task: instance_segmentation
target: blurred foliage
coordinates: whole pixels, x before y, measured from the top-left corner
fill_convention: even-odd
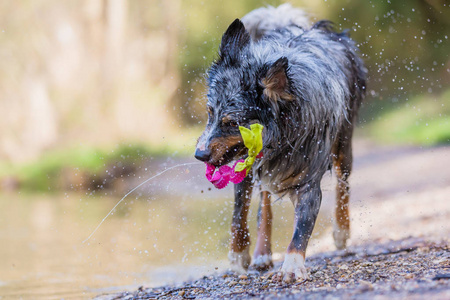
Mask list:
[[[93,190],[111,188],[111,184],[113,180],[126,176],[133,176],[141,166],[148,164],[151,160],[171,156],[186,155],[186,153],[181,153],[177,150],[166,147],[162,148],[152,148],[146,145],[135,144],[126,145],[119,145],[110,150],[88,147],[80,147],[55,151],[50,151],[46,153],[38,160],[22,164],[16,164],[4,163],[0,165],[0,178],[3,178],[3,185],[8,184],[6,178],[12,178],[16,181],[15,185],[25,191],[47,191],[54,192],[60,190]]]
[[[53,0],[19,0],[0,3],[0,87],[0,109],[6,112],[0,121],[0,157],[3,162],[2,172],[19,176],[22,182],[28,182],[28,178],[37,178],[36,188],[43,189],[48,183],[48,177],[56,176],[65,165],[94,172],[101,169],[112,157],[99,150],[121,142],[138,141],[149,149],[169,149],[191,154],[205,118],[205,72],[216,56],[222,34],[233,20],[263,5],[277,6],[288,1],[274,0],[261,1],[221,0],[209,1],[187,0],[82,0],[57,1]],[[339,30],[348,29],[360,48],[369,70],[368,95],[361,112],[361,121],[368,130],[367,134],[378,134],[387,128],[398,128],[395,140],[429,144],[439,143],[448,141],[446,129],[441,126],[448,123],[448,94],[441,94],[450,85],[450,5],[447,0],[374,1],[341,0],[331,1],[291,0],[293,6],[301,7],[312,15],[314,21],[325,18],[333,21]],[[412,114],[411,107],[422,107],[423,111]],[[411,126],[416,123],[422,124],[423,119],[428,126]],[[147,150],[147,155],[154,155],[159,151]],[[88,146],[80,151],[79,144]]]
[[[160,147],[168,143],[192,148],[196,133],[184,130],[182,121],[171,117],[170,98],[177,93],[179,82],[177,55],[178,51],[180,11],[176,9],[178,0],[125,1],[121,0],[70,0],[66,1],[44,0],[31,1],[22,0],[15,2],[0,2],[0,56],[0,110],[9,112],[0,121],[0,158],[18,163],[37,159],[43,152],[56,149],[77,147],[80,143],[96,147],[102,147],[124,141],[139,141]]]
[[[446,92],[442,93],[440,97],[435,97],[427,94],[415,97],[403,105],[397,107],[379,114],[374,121],[369,124],[367,129],[371,135],[381,142],[395,144],[436,145],[450,143],[450,88]]]
[[[340,28],[351,28],[351,35],[358,42],[370,71],[369,76],[369,88],[374,90],[383,98],[405,97],[410,94],[424,91],[437,92],[441,91],[445,83],[449,84],[449,60],[448,51],[450,44],[450,7],[443,1],[414,0],[408,1],[373,1],[365,2],[352,0],[345,2],[345,6],[340,6],[337,2],[333,2],[333,7],[330,11],[335,12],[331,18],[337,20]]]

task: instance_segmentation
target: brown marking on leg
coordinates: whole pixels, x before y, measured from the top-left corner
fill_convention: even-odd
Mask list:
[[[305,260],[305,252],[301,250],[296,249],[295,247],[291,247],[289,246],[287,250],[287,253],[290,254],[300,254]]]
[[[257,239],[253,257],[254,257],[253,267],[258,271],[262,271],[270,269],[273,265],[272,261],[271,242],[272,222],[271,197],[269,192],[265,191],[261,193],[261,199],[260,206],[258,214],[258,226]]]
[[[337,184],[336,189],[336,209],[335,214],[337,226],[341,229],[345,230],[349,232],[350,228],[349,205],[349,186],[348,182],[340,177]]]
[[[230,250],[233,252],[241,252],[249,246],[250,242],[250,238],[248,229],[247,225],[247,221],[236,224],[232,224],[231,227],[231,237]],[[247,214],[246,212],[245,215]]]
[[[231,240],[230,249],[235,252],[241,252],[249,246],[250,242],[249,229],[248,231],[247,219],[251,196],[251,189],[243,192],[245,195],[240,196],[240,199],[235,199],[236,202],[231,226]]]
[[[333,164],[337,177],[336,196],[335,219],[333,233],[335,244],[338,249],[342,249],[346,247],[346,242],[350,235],[349,201],[349,186],[348,179],[351,173],[352,167],[352,149],[353,123],[350,123],[343,126],[340,131],[339,135],[333,147]],[[355,120],[353,111],[349,111],[349,116],[353,115],[352,120]]]
[[[337,177],[336,196],[335,221],[333,235],[335,242],[335,244],[338,249],[342,249],[346,247],[346,242],[349,237],[350,233],[349,199],[349,187],[348,178],[350,174],[352,165],[351,148],[343,149],[341,148],[339,153],[334,157],[333,162]]]
[[[250,263],[249,247],[250,243],[250,237],[247,222],[248,211],[250,204],[252,189],[252,182],[251,176],[247,176],[241,183],[235,185],[235,202],[231,228],[231,232],[230,251],[229,258],[233,269],[241,271],[247,269]]]

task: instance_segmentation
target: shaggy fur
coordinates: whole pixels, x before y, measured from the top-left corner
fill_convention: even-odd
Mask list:
[[[237,19],[229,27],[223,36],[219,52],[219,57],[212,65],[208,73],[208,121],[205,131],[198,141],[196,157],[217,166],[226,164],[245,155],[246,150],[239,138],[238,125],[247,127],[256,122],[263,125],[263,157],[253,167],[253,183],[261,186],[261,190],[280,195],[289,195],[296,208],[296,222],[292,241],[288,248],[288,253],[299,253],[303,255],[317,215],[321,200],[320,182],[324,173],[335,163],[340,180],[346,183],[337,189],[343,195],[349,191],[347,181],[351,168],[351,139],[357,111],[364,96],[366,72],[363,62],[358,55],[356,46],[346,33],[339,33],[333,30],[331,21],[321,21],[308,28],[305,13],[286,5],[275,8],[263,8],[252,12],[243,18],[243,22]],[[236,187],[235,230],[248,231],[242,221],[241,206],[248,202],[239,190],[246,187],[248,182]],[[285,280],[293,275],[281,274]],[[304,274],[303,270],[293,274]],[[284,265],[283,270],[292,268]]]

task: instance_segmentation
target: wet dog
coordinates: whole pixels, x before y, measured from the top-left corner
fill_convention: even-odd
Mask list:
[[[219,56],[209,69],[207,103],[208,120],[205,130],[198,141],[195,158],[218,167],[247,155],[238,127],[259,123],[263,125],[263,157],[256,161],[251,173],[243,182],[235,185],[235,203],[231,229],[231,241],[229,257],[233,270],[246,271],[251,261],[249,253],[250,238],[246,220],[253,186],[259,186],[261,201],[258,217],[258,234],[254,253],[253,266],[260,271],[273,267],[271,255],[271,195],[289,196],[295,206],[295,220],[293,235],[277,278],[286,282],[306,278],[305,253],[319,210],[322,197],[320,183],[325,172],[333,168],[338,178],[336,204],[335,226],[333,236],[338,249],[344,248],[350,233],[348,204],[349,200],[349,187],[348,180],[352,167],[352,136],[357,112],[365,93],[366,69],[355,44],[346,33],[335,32],[330,21],[320,21],[311,26],[306,16],[302,11],[285,4],[277,8],[269,7],[256,10],[245,16],[242,20],[236,19],[223,35],[219,51]]]

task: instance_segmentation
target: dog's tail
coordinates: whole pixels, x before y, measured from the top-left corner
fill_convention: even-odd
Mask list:
[[[308,15],[302,10],[297,8],[293,8],[290,4],[286,3],[275,8],[271,6],[259,8],[250,12],[241,19],[246,29],[249,33],[252,39],[256,41],[262,38],[269,31],[281,29],[292,25],[300,27],[304,29],[309,29],[311,25]]]

